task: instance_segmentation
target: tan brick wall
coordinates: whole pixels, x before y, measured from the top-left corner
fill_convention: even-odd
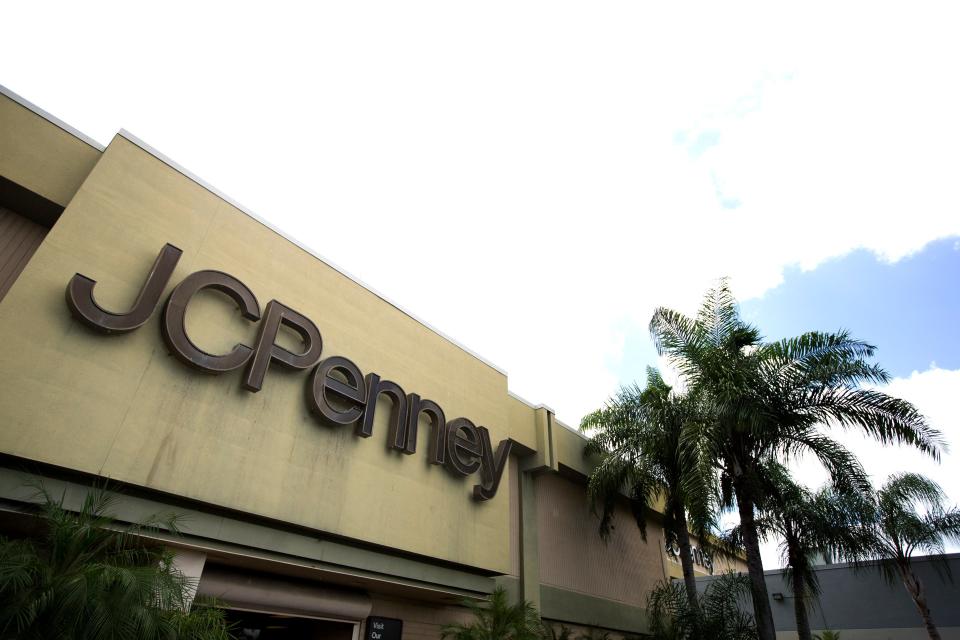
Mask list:
[[[605,543],[598,534],[598,520],[590,513],[584,486],[556,474],[544,474],[536,479],[540,574],[542,584],[571,590],[636,606],[643,606],[648,591],[664,577],[661,529],[652,522],[647,526],[648,540],[643,540],[632,516],[625,507],[618,508],[615,518],[615,528]]]

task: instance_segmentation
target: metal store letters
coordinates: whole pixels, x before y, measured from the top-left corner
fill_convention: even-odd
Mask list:
[[[488,430],[463,417],[447,421],[441,406],[415,393],[406,394],[400,386],[373,373],[364,375],[353,362],[343,356],[332,356],[321,360],[322,338],[317,326],[308,318],[275,300],[271,300],[263,311],[252,291],[236,278],[224,272],[205,270],[190,274],[173,289],[163,308],[161,325],[162,335],[172,354],[182,362],[206,373],[217,374],[244,368],[242,387],[252,392],[261,391],[269,365],[274,362],[293,369],[314,369],[307,382],[307,401],[312,413],[324,424],[335,427],[353,425],[355,434],[365,438],[373,435],[373,420],[378,398],[384,394],[391,402],[387,446],[408,455],[416,452],[418,423],[422,414],[430,421],[428,462],[441,465],[457,476],[467,476],[479,471],[481,480],[473,489],[473,498],[482,501],[495,497],[511,448],[511,440],[501,440],[494,452]],[[74,275],[66,289],[67,305],[75,318],[93,330],[108,334],[131,332],[145,324],[154,312],[182,253],[177,247],[166,243],[155,261],[132,308],[125,313],[114,313],[99,307],[94,297],[95,281],[80,274]],[[192,342],[185,329],[186,308],[193,296],[204,289],[213,289],[225,294],[235,302],[244,318],[260,322],[255,346],[238,344],[228,353],[220,355],[207,353]],[[282,324],[292,330],[302,339],[304,350],[300,353],[294,353],[275,343]]]

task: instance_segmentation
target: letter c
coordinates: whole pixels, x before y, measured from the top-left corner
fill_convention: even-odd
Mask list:
[[[237,304],[243,317],[253,321],[260,320],[260,310],[258,302],[248,287],[231,275],[219,271],[206,270],[196,272],[190,275],[174,288],[167,301],[163,313],[162,331],[164,339],[174,356],[186,364],[205,372],[217,374],[240,368],[247,362],[254,351],[251,347],[238,343],[228,354],[216,355],[205,352],[193,343],[187,335],[185,327],[185,316],[187,305],[194,295],[204,289],[214,289],[227,295]]]

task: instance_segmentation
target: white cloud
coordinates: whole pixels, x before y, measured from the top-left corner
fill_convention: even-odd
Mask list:
[[[522,396],[549,404],[570,424],[603,401],[618,385],[609,365],[622,355],[625,325],[644,327],[654,306],[664,304],[691,310],[713,278],[730,274],[741,297],[756,296],[779,283],[784,265],[809,267],[862,246],[895,261],[935,238],[960,233],[960,200],[953,175],[960,136],[954,62],[960,55],[951,8],[822,4],[783,14],[766,4],[655,7],[636,3],[587,4],[492,2],[474,6],[443,2],[248,5],[168,2],[160,13],[151,5],[7,3],[0,17],[10,27],[0,42],[0,82],[104,142],[123,126],[510,373],[510,387]]]

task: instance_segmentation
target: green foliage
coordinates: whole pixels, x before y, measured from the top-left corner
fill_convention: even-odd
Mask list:
[[[655,368],[648,368],[646,387],[632,386],[624,388],[602,408],[582,418],[581,429],[590,435],[584,453],[600,456],[588,482],[588,495],[592,510],[600,515],[600,534],[606,537],[612,528],[616,501],[626,492],[642,537],[646,541],[646,524],[650,508],[662,501],[665,528],[677,538],[680,544],[683,573],[691,608],[698,608],[693,563],[689,546],[689,532],[691,528],[703,542],[716,521],[716,473],[709,458],[702,455],[702,448],[684,442],[683,434],[692,424],[710,419],[696,394],[676,394]]]
[[[828,630],[825,630],[820,633],[813,636],[817,640],[840,640],[840,632]]]
[[[543,624],[543,636],[544,640],[575,640],[573,630],[562,624],[557,627],[549,624]]]
[[[489,601],[484,604],[465,600],[464,605],[470,609],[474,619],[468,623],[447,625],[442,630],[441,634],[444,639],[451,638],[455,640],[542,640],[545,631],[535,607],[528,602],[510,604],[507,593],[501,586],[494,590]]]
[[[584,452],[601,457],[590,477],[588,493],[592,508],[601,516],[601,535],[609,535],[616,500],[624,490],[629,495],[637,523],[644,538],[647,515],[650,507],[662,499],[666,504],[665,512],[668,528],[676,529],[676,513],[688,513],[694,529],[701,535],[716,521],[712,489],[715,485],[711,461],[700,456],[697,448],[681,446],[682,432],[687,425],[707,419],[696,396],[675,394],[656,369],[648,368],[646,386],[642,389],[636,385],[624,387],[603,408],[583,417],[580,428],[590,436]]]
[[[835,425],[845,428],[857,428],[881,442],[910,444],[937,458],[943,438],[910,403],[860,385],[888,382],[888,373],[870,361],[876,348],[841,331],[836,333],[811,332],[775,342],[764,342],[759,330],[740,319],[738,306],[725,280],[715,288],[709,291],[695,319],[663,307],[655,311],[650,328],[659,352],[678,368],[689,388],[700,393],[711,408],[714,420],[700,422],[685,431],[685,439],[706,446],[705,454],[717,464],[727,485],[737,484],[757,496],[762,489],[764,465],[771,460],[784,461],[803,453],[814,455],[830,473],[836,483],[868,487],[867,477],[853,454],[824,433],[824,426]]]
[[[593,627],[589,627],[587,632],[582,634],[577,637],[577,640],[610,640],[612,636],[608,631],[601,631]]]
[[[755,522],[762,539],[779,538],[779,548],[787,582],[793,591],[815,596],[820,592],[813,561],[818,554],[841,548],[855,548],[864,545],[863,535],[854,525],[853,517],[847,507],[850,497],[859,495],[848,487],[826,487],[814,492],[793,481],[786,467],[776,462],[769,462],[763,471],[764,490],[757,503],[759,514]],[[740,526],[736,526],[728,535],[726,539],[738,547],[742,546]],[[806,604],[810,606],[814,600],[808,599]]]
[[[740,609],[739,601],[749,590],[749,580],[744,576],[728,572],[710,582],[699,600],[700,606],[699,610],[691,608],[683,586],[676,582],[661,582],[648,596],[646,605],[650,621],[651,633],[656,640],[687,640],[697,637],[708,638],[712,640],[756,640],[757,634],[753,617]]]
[[[156,519],[131,527],[122,527],[108,512],[114,499],[104,490],[88,492],[78,514],[64,509],[62,499],[56,500],[40,487],[42,532],[38,539],[0,539],[0,637],[22,639],[55,638],[85,640],[159,639],[224,640],[230,637],[221,610],[199,606],[186,613],[190,581],[173,566],[171,552],[163,547],[147,545],[138,533],[163,529],[176,531],[176,518]]]
[[[611,640],[612,636],[609,632],[590,627],[586,632],[579,635],[575,635],[572,629],[562,624],[558,628],[548,624],[543,624],[543,640]],[[625,636],[623,640],[638,640]]]
[[[859,536],[856,544],[844,545],[838,548],[841,556],[861,565],[875,560],[889,581],[903,578],[902,572],[909,569],[912,556],[917,551],[941,560],[933,565],[947,575],[948,566],[943,560],[944,542],[948,540],[960,542],[960,509],[945,507],[945,493],[938,484],[919,474],[913,473],[893,474],[876,493],[849,497],[845,503]]]
[[[763,472],[764,490],[757,502],[759,513],[754,522],[761,539],[778,538],[785,579],[793,594],[799,640],[812,640],[809,624],[809,612],[817,601],[821,590],[814,565],[815,559],[820,553],[830,553],[838,547],[855,547],[862,543],[862,536],[855,526],[846,505],[850,487],[824,488],[814,493],[793,481],[787,469],[778,463],[769,462]],[[739,524],[724,539],[736,547],[742,546],[742,528]]]
[[[682,431],[681,446],[688,449],[699,448],[701,458],[712,461],[720,475],[720,490],[723,505],[739,507],[759,633],[764,640],[773,640],[775,633],[770,607],[766,597],[754,511],[772,481],[766,474],[772,462],[786,462],[802,455],[813,455],[829,473],[835,486],[867,490],[870,480],[854,454],[827,433],[830,427],[856,429],[883,443],[909,444],[937,459],[944,439],[911,404],[870,387],[889,381],[888,373],[871,361],[876,347],[851,337],[845,330],[834,333],[812,332],[774,342],[765,342],[758,329],[744,321],[726,279],[708,292],[697,315],[692,318],[666,307],[655,310],[649,327],[658,351],[678,369],[687,388],[705,404],[712,419],[694,422]]]
[[[910,558],[917,550],[927,555],[942,556],[944,552],[944,540],[960,541],[960,509],[945,507],[945,494],[939,485],[919,474],[905,473],[891,476],[885,484],[877,493],[875,500],[875,517],[872,522],[876,536],[875,550],[880,557]]]
[[[180,640],[231,640],[235,637],[230,633],[231,628],[226,621],[223,609],[215,607],[213,603],[195,600],[189,612],[177,610],[170,612],[171,622],[176,634],[171,637]]]

